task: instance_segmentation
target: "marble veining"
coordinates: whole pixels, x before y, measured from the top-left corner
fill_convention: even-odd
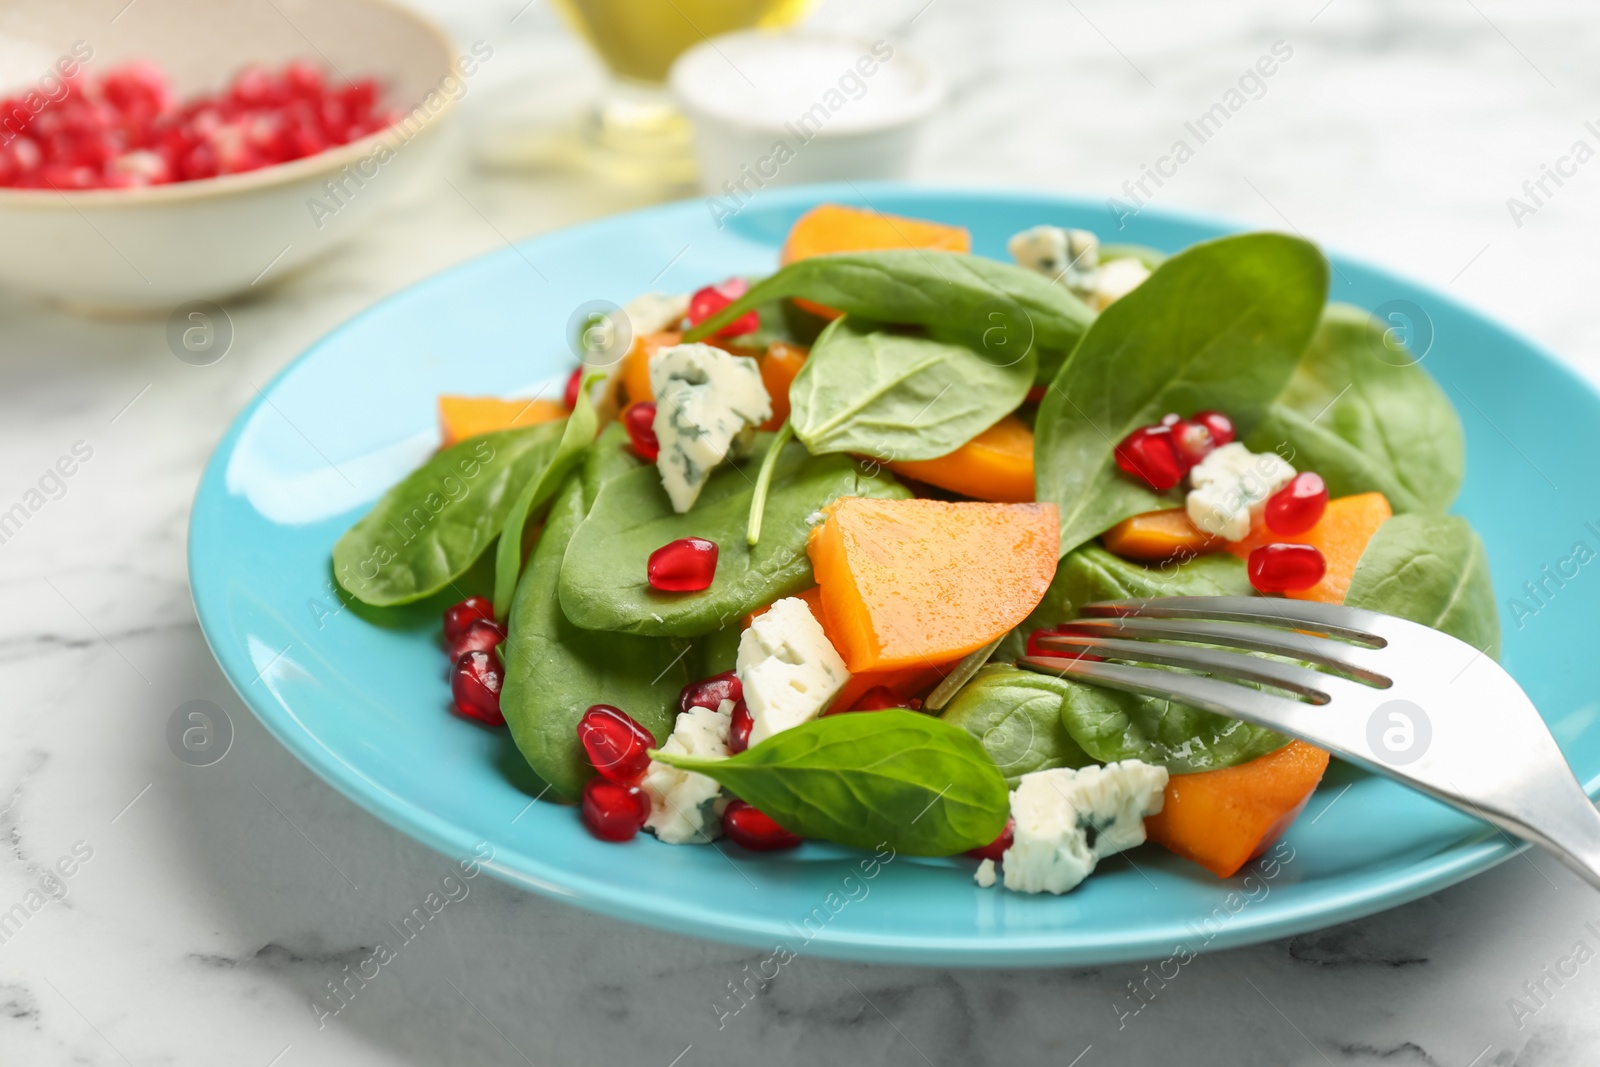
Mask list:
[[[0,1065],[230,1064],[257,1067],[438,1065],[983,1064],[1401,1065],[1563,1067],[1592,1064],[1600,1041],[1600,967],[1575,949],[1600,946],[1600,899],[1544,856],[1519,857],[1470,882],[1381,915],[1283,941],[1200,957],[1164,981],[1139,964],[1047,971],[939,971],[794,959],[775,979],[746,981],[766,954],[622,925],[481,878],[368,981],[348,976],[438,878],[447,863],[327,789],[261,730],[222,679],[195,624],[184,572],[187,511],[202,464],[229,421],[267,379],[318,336],[397,288],[513,239],[645,203],[647,196],[568,174],[483,172],[461,155],[444,184],[426,188],[341,252],[229,307],[236,343],[221,363],[195,368],[171,357],[161,321],[83,319],[0,293],[0,509],[21,497],[77,441],[94,449],[67,487],[0,544],[0,916]],[[1299,231],[1444,288],[1539,338],[1590,378],[1600,378],[1600,322],[1593,313],[1600,168],[1582,170],[1520,219],[1506,202],[1585,131],[1600,81],[1591,53],[1600,16],[1577,0],[1518,6],[1507,0],[1224,0],[1199,6],[1167,0],[889,0],[861,6],[826,0],[816,19],[909,42],[951,76],[952,101],[931,123],[913,170],[926,181],[1068,189],[1117,198],[1274,41],[1294,49],[1276,77],[1150,199]],[[462,125],[481,136],[527,95],[593,82],[593,67],[545,4],[428,1],[464,40],[488,39],[498,55],[471,88]],[[211,768],[176,761],[163,739],[171,710],[191,698],[222,704],[236,727],[232,750]]]

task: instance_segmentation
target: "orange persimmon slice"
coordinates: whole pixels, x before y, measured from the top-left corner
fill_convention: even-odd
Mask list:
[[[1287,592],[1286,597],[1336,604],[1342,603],[1359,560],[1372,536],[1394,512],[1382,492],[1370,492],[1330,500],[1321,519],[1311,530],[1296,536],[1274,535],[1262,522],[1245,540],[1225,544],[1226,550],[1246,560],[1254,549],[1270,543],[1281,542],[1313,545],[1323,554],[1327,569],[1320,583],[1307,589]]]
[[[489,432],[533,425],[565,417],[569,412],[560,402],[538,399],[531,400],[451,395],[440,395],[438,399],[438,413],[442,440],[441,447],[448,447],[468,438]]]
[[[890,462],[891,469],[910,478],[981,500],[1008,503],[1031,502],[1035,497],[1034,462],[1034,434],[1021,419],[1012,413],[952,452],[934,459]]]
[[[1142,513],[1125,519],[1101,536],[1106,550],[1122,558],[1147,563],[1160,563],[1176,559],[1183,560],[1222,549],[1227,543],[1196,527],[1183,507]]]
[[[1273,752],[1242,764],[1213,771],[1170,776],[1161,812],[1144,819],[1147,838],[1225,878],[1271,846],[1288,828],[1304,807],[1326,770],[1330,753],[1297,740]]]
[[[788,418],[790,413],[789,390],[809,354],[809,348],[781,341],[771,342],[766,351],[758,360],[762,380],[771,400],[772,416],[761,428],[769,431],[778,429]]]
[[[1039,604],[1055,572],[1059,545],[1058,513],[1054,504],[1019,504],[842,498],[824,509],[828,519],[812,530],[807,548],[822,595],[826,629],[852,673],[949,663],[979,648],[1016,626]]]
[[[815,256],[835,253],[917,248],[969,253],[971,245],[970,234],[965,228],[834,204],[822,204],[805,213],[793,225],[781,250],[780,263],[784,265]],[[838,318],[839,311],[797,298],[796,304],[826,318]]]

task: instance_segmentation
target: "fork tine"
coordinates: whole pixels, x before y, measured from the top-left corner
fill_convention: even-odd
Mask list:
[[[1106,658],[1135,662],[1150,663],[1200,671],[1210,675],[1255,682],[1298,694],[1317,704],[1329,703],[1339,686],[1352,684],[1345,679],[1292,664],[1250,655],[1197,646],[1071,634],[1059,634],[1036,638],[1037,645],[1045,649],[1068,651],[1087,650]]]
[[[1314,630],[1376,648],[1385,647],[1383,616],[1357,608],[1272,597],[1163,597],[1157,598],[1104,601],[1085,605],[1082,610],[1085,614],[1161,618],[1191,618],[1243,622]]]
[[[1185,641],[1247,649],[1314,663],[1339,671],[1375,686],[1388,687],[1393,683],[1378,651],[1318,636],[1246,623],[1211,621],[1207,619],[1167,618],[1126,615],[1112,618],[1082,619],[1063,624],[1058,629],[1064,633],[1100,637],[1151,638]]]
[[[1215,679],[1146,667],[1138,667],[1073,658],[1023,657],[1016,665],[1035,672],[1059,677],[1072,675],[1101,686],[1152,697],[1176,700],[1226,717],[1238,719],[1294,736],[1327,747],[1330,741],[1318,739],[1312,718],[1322,711],[1318,706]]]

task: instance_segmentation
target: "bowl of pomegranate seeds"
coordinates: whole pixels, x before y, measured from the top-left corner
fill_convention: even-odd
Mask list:
[[[209,3],[145,0],[125,12],[108,32],[100,8],[75,0],[30,12],[25,26],[16,13],[0,13],[0,34],[20,40],[19,53],[37,58],[0,71],[0,278],[0,285],[89,310],[165,313],[190,300],[223,298],[267,284],[356,234],[422,171],[437,145],[437,129],[490,51],[485,45],[461,55],[441,30],[415,14],[380,0],[284,3],[281,12],[233,0]]]

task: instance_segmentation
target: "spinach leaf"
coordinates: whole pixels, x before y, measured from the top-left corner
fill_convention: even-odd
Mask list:
[[[1113,449],[1129,432],[1174,411],[1186,416],[1207,407],[1224,411],[1247,433],[1288,381],[1318,322],[1328,288],[1328,266],[1319,251],[1307,241],[1263,232],[1201,242],[1165,261],[1145,282],[1101,313],[1056,377],[1040,407],[1035,441],[1037,498],[1060,506],[1062,555],[1130,515],[1179,504],[1176,494],[1158,495],[1116,469]]]
[[[934,335],[959,340],[1010,365],[1037,348],[1040,374],[1051,374],[1084,334],[1095,314],[1065,288],[1026,268],[964,253],[916,250],[891,250],[818,256],[793,263],[751,287],[743,297],[685,334],[685,341],[702,340],[743,312],[773,299],[800,297],[868,320],[925,327]]]
[[[612,421],[603,429],[586,455],[583,467],[584,501],[584,514],[592,505],[601,488],[615,478],[648,465],[633,451],[625,428],[619,421]]]
[[[789,389],[794,432],[813,454],[850,452],[868,454],[881,461],[928,459],[949,454],[1022,404],[1035,378],[1037,355],[1031,351],[1009,366],[1001,366],[991,357],[964,345],[888,330],[847,316],[832,323],[819,338]]]
[[[568,799],[575,799],[592,772],[577,738],[576,724],[590,705],[603,702],[622,708],[663,744],[672,729],[679,690],[696,676],[700,663],[688,640],[644,637],[582,629],[566,620],[556,593],[562,559],[584,515],[584,488],[580,474],[573,474],[560,486],[543,531],[511,605],[507,636],[500,649],[506,669],[500,704],[514,740],[527,762],[544,781]]]
[[[570,472],[583,458],[594,439],[598,426],[598,417],[590,396],[590,386],[599,375],[585,376],[578,393],[577,404],[568,419],[558,446],[543,471],[525,485],[507,514],[497,546],[493,605],[498,616],[503,620],[508,614],[522,566],[527,524],[532,514],[551,498]]]
[[[1375,490],[1383,493],[1397,512],[1444,512],[1462,484],[1465,458],[1462,425],[1443,391],[1388,332],[1384,324],[1360,308],[1331,303],[1293,376],[1246,439],[1253,451],[1278,450],[1284,443],[1292,447],[1295,466],[1321,474],[1333,497]]]
[[[1065,686],[1061,713],[1066,730],[1091,758],[1106,763],[1124,759],[1136,759],[1165,767],[1173,774],[1193,773],[1233,766],[1272,752],[1288,743],[1289,738],[1275,732],[1175,702],[1099,688],[1070,679],[1057,679]]]
[[[1094,762],[1066,730],[1062,711],[1071,683],[1006,664],[990,664],[981,668],[968,684],[961,688],[940,715],[941,720],[966,730],[979,740],[1010,786],[1015,787],[1023,774],[1060,767],[1080,767]]]
[[[654,759],[708,775],[794,833],[872,850],[885,843],[899,853],[936,856],[958,853],[993,841],[1004,827],[1010,803],[1005,780],[977,740],[967,731],[919,713],[887,710],[873,713],[826,716],[782,732],[730,758],[719,760],[651,752]]]
[[[994,655],[998,659],[1013,660],[1024,655],[1027,635],[1037,629],[1075,619],[1082,605],[1096,600],[1160,596],[1253,596],[1245,563],[1225,551],[1203,555],[1184,561],[1148,566],[1120,558],[1096,544],[1080,546],[1062,560],[1042,600],[1024,622],[1007,635]]]
[[[867,474],[855,460],[843,455],[812,457],[800,443],[790,443],[779,455],[766,504],[764,533],[758,545],[749,546],[744,532],[754,495],[753,476],[773,437],[759,434],[755,454],[740,464],[725,464],[712,473],[694,508],[684,515],[674,512],[655,469],[643,467],[623,473],[602,485],[562,564],[559,589],[562,610],[571,621],[586,628],[655,635],[693,636],[713,632],[777,598],[800,591],[813,581],[806,545],[811,528],[807,517],[841,496],[904,498],[911,494],[885,473]],[[660,593],[646,582],[648,556],[659,547],[684,537],[702,537],[718,543],[719,559],[713,584],[704,592]]]
[[[1461,516],[1397,515],[1381,525],[1368,544],[1357,565],[1344,601],[1348,605],[1399,616],[1447,633],[1498,659],[1500,648],[1499,618],[1485,548],[1470,524]]]
[[[467,571],[498,535],[513,502],[512,494],[546,467],[563,433],[565,419],[527,427],[494,432],[470,438],[439,452],[386,493],[368,513],[340,538],[333,550],[334,570],[340,585],[359,600],[378,607],[409,603],[441,591]]]
[[[1064,695],[1060,710],[1064,728],[1093,759],[1104,762],[1132,757],[1163,765],[1175,773],[1214,769],[1247,760],[1279,748],[1289,740],[1280,734],[1174,702],[1100,689],[1066,678],[1050,679]],[[1252,595],[1244,562],[1227,553],[1204,554],[1184,562],[1151,567],[1121,559],[1097,545],[1084,545],[1064,558],[1040,607],[1006,639],[998,653],[1009,658],[1023,654],[1027,634],[1035,629],[1075,618],[1081,605],[1097,600],[1157,596]]]

